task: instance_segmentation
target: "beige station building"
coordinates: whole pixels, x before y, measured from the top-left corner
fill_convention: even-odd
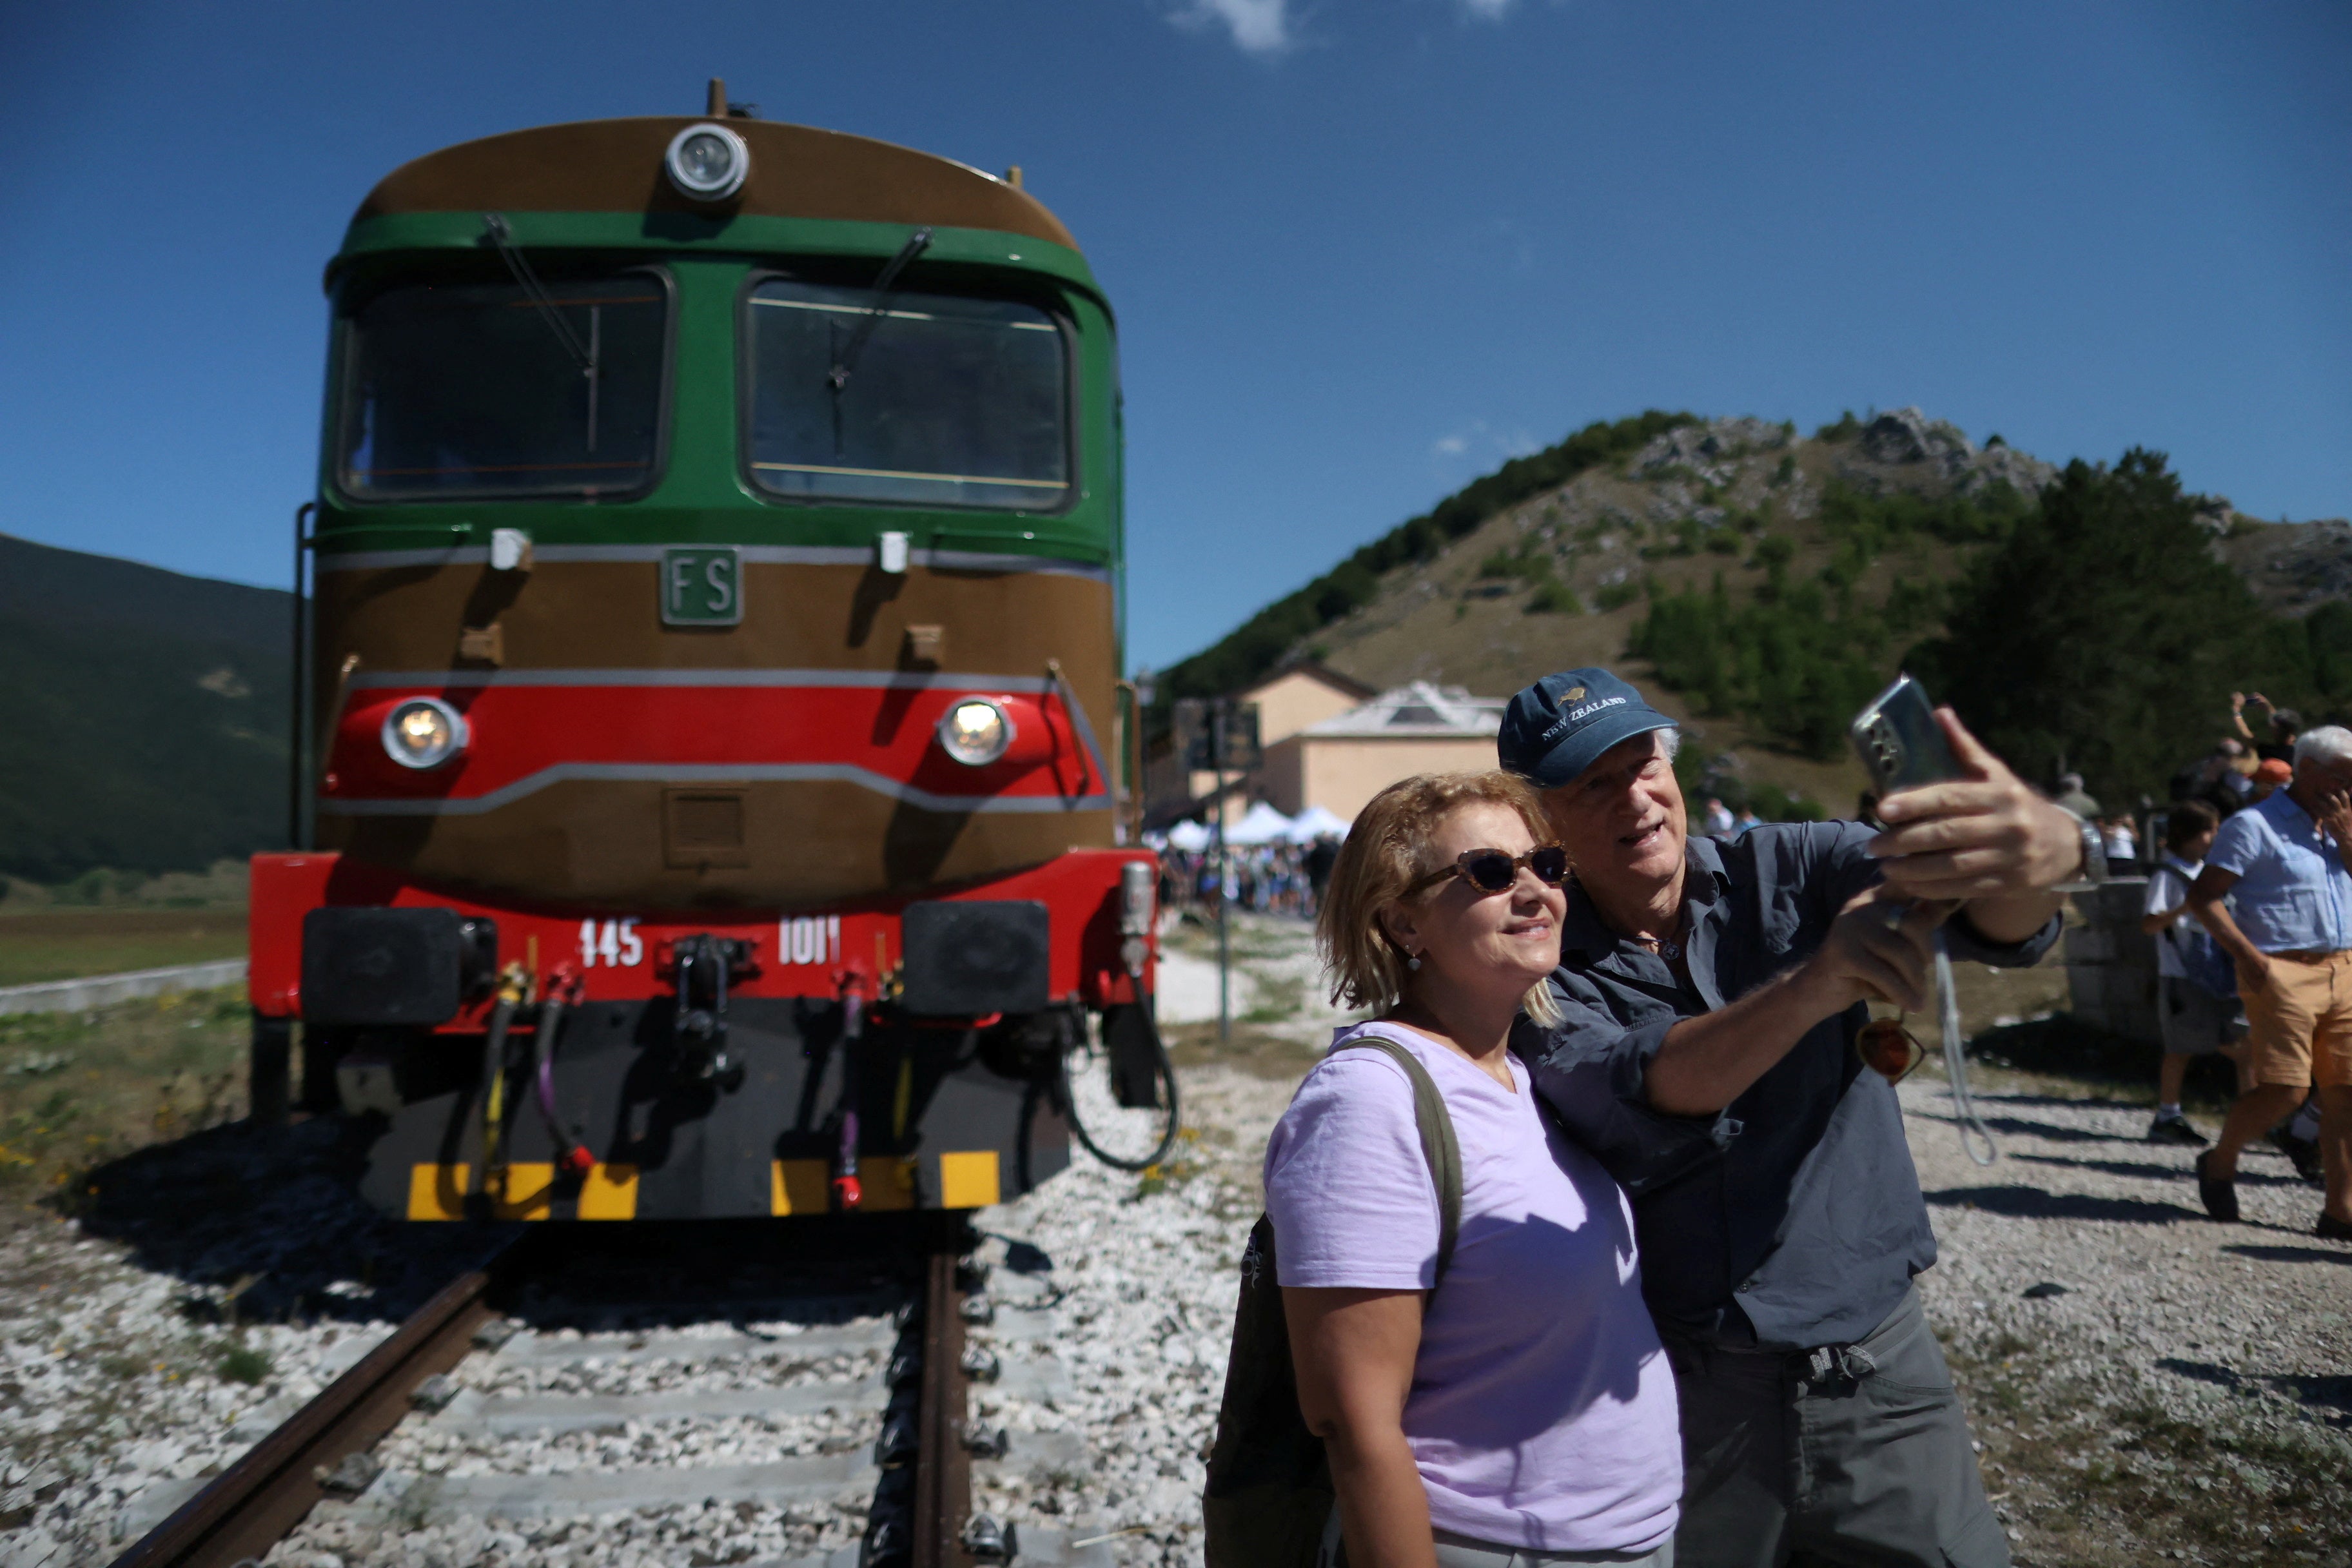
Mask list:
[[[1381,787],[1420,773],[1494,767],[1503,700],[1474,697],[1464,689],[1415,681],[1381,692],[1316,663],[1288,666],[1235,697],[1257,707],[1264,764],[1247,775],[1227,775],[1227,821],[1237,820],[1253,800],[1264,800],[1288,816],[1315,805],[1349,821]],[[1216,776],[1208,771],[1187,773],[1168,756],[1147,769],[1150,818],[1160,823],[1213,810]]]

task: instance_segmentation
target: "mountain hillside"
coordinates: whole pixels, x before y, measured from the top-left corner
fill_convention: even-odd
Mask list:
[[[0,873],[54,883],[96,867],[153,872],[198,868],[284,842],[290,594],[190,576],[116,559],[0,537]]]
[[[1421,678],[1503,696],[1546,671],[1607,665],[1635,680],[1687,729],[1725,783],[1764,797],[1801,796],[1844,812],[1864,784],[1842,742],[1843,718],[1893,672],[1906,648],[1939,633],[1949,595],[1972,560],[2006,534],[2057,469],[1990,437],[1981,447],[1952,426],[1906,408],[1858,421],[1850,415],[1805,438],[1788,424],[1655,414],[1588,430],[1513,468],[1551,464],[1550,482],[1506,484],[1509,467],[1381,541],[1162,677],[1171,696],[1237,689],[1287,658],[1309,656],[1376,688]],[[2262,524],[2209,499],[2198,521],[2272,609],[2303,615],[2352,590],[2352,526]],[[1802,670],[1801,689],[1779,689],[1758,670]],[[1462,503],[1483,486],[1493,504],[1468,510]]]

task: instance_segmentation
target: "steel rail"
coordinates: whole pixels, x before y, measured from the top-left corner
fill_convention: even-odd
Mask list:
[[[412,1391],[427,1376],[452,1369],[470,1351],[473,1333],[497,1312],[492,1301],[515,1277],[530,1249],[527,1237],[512,1242],[481,1267],[452,1281],[365,1357],[258,1443],[203,1490],[112,1562],[111,1568],[225,1568],[264,1558],[326,1494],[321,1477],[345,1457],[370,1447],[408,1414]]]
[[[911,1568],[971,1568],[974,1563],[961,1538],[971,1510],[970,1455],[964,1442],[968,1406],[967,1381],[961,1362],[965,1345],[955,1253],[942,1248],[929,1257],[924,1303],[924,1343],[910,1562]]]

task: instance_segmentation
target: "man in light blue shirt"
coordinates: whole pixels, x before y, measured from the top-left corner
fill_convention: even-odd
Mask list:
[[[2305,731],[2295,742],[2294,782],[2223,822],[2189,895],[2189,909],[2232,957],[2250,1025],[2242,1092],[2215,1145],[2199,1157],[2200,1197],[2214,1218],[2235,1222],[2240,1215],[2233,1180],[2241,1149],[2292,1112],[2314,1085],[2318,1089],[2326,1197],[2315,1235],[2352,1242],[2352,731],[2329,726]]]

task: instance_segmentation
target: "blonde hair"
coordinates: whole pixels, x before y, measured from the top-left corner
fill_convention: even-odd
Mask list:
[[[1335,861],[1318,921],[1318,945],[1330,977],[1333,1003],[1379,1012],[1393,1006],[1405,993],[1408,973],[1404,957],[1381,923],[1381,911],[1402,900],[1415,879],[1437,868],[1428,843],[1438,825],[1454,812],[1469,805],[1492,804],[1516,812],[1537,844],[1551,842],[1553,836],[1537,795],[1526,779],[1499,770],[1417,775],[1391,784],[1374,796],[1359,813]],[[1532,985],[1521,1005],[1537,1023],[1555,1026],[1562,1016],[1546,979]]]

